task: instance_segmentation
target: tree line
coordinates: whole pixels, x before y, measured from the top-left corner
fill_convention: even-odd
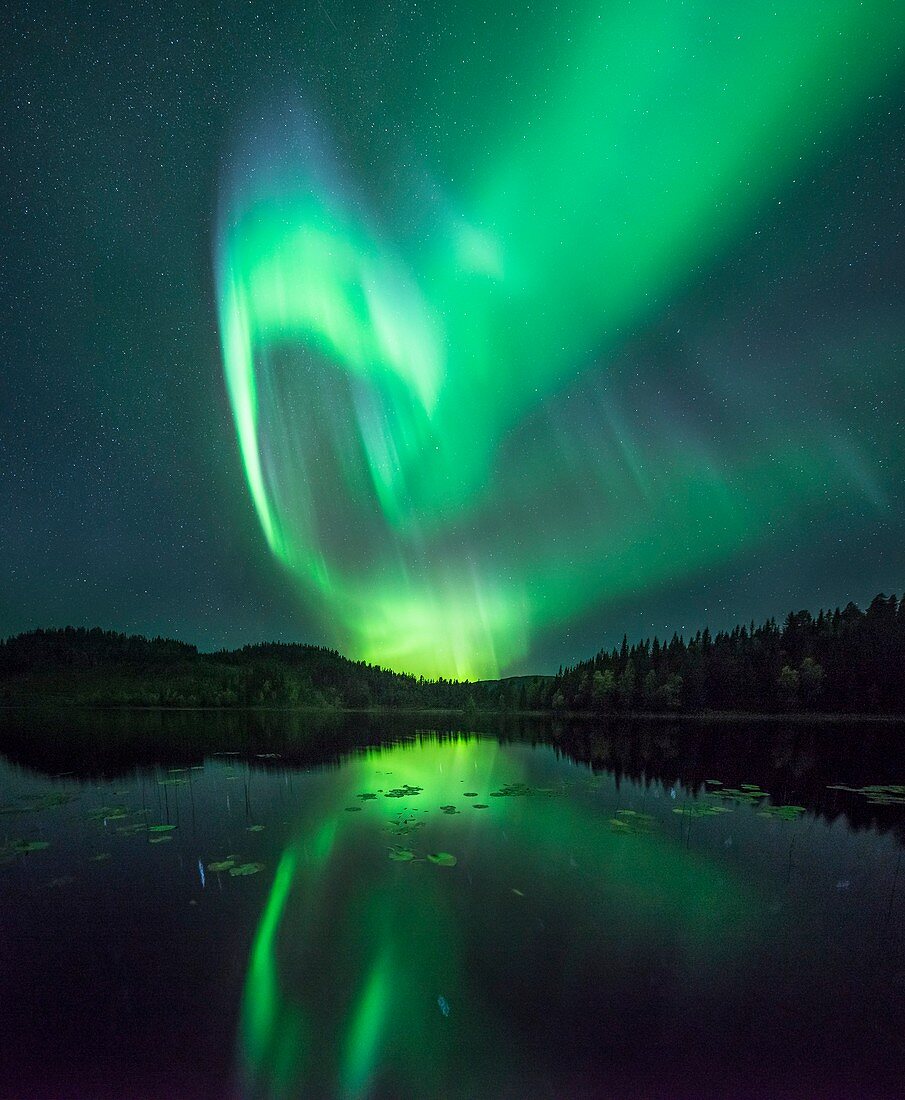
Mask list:
[[[0,642],[0,703],[54,702],[88,705],[175,706],[257,706],[356,709],[380,708],[525,713],[536,712],[600,714],[642,712],[695,713],[708,710],[756,713],[821,712],[826,713],[905,714],[905,599],[879,594],[864,611],[852,603],[831,611],[789,613],[781,626],[773,618],[714,634],[702,629],[687,640],[675,633],[667,642],[656,637],[612,648],[549,676],[527,676],[470,683],[446,679],[428,680],[345,658],[335,650],[311,645],[268,643],[208,654],[184,642],[84,628],[33,631]]]
[[[630,645],[625,637],[621,646],[560,671],[549,688],[550,709],[574,711],[647,711],[696,712],[706,710],[777,713],[794,712],[905,714],[905,600],[879,594],[864,612],[854,604],[813,615],[806,610],[789,613],[781,626],[772,618],[757,626],[754,622],[712,635],[706,628],[687,640],[675,633],[668,642],[655,637]]]

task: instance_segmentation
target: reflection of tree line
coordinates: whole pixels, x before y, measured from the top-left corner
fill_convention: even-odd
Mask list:
[[[179,707],[302,707],[325,710],[381,708],[463,711],[470,717],[482,711],[615,714],[630,712],[692,713],[707,710],[766,713],[803,712],[883,714],[905,714],[905,600],[878,595],[864,613],[853,604],[812,617],[808,611],[789,614],[781,627],[773,620],[711,635],[705,628],[687,641],[675,635],[668,643],[655,639],[618,647],[549,676],[528,676],[475,683],[417,678],[344,658],[334,650],[304,645],[266,644],[206,655],[181,642],[81,629],[31,632],[0,643],[0,703],[55,702],[70,704]]]
[[[706,780],[717,780],[730,789],[753,781],[762,786],[775,805],[801,805],[831,821],[842,815],[856,828],[894,828],[905,843],[905,806],[876,806],[856,794],[830,789],[839,783],[855,788],[886,782],[902,782],[905,777],[905,747],[899,726],[861,723],[816,723],[677,719],[669,720],[624,716],[602,724],[576,720],[552,723],[553,742],[564,756],[614,776],[616,782],[659,783],[666,788],[683,788],[698,796],[707,791]]]
[[[785,722],[781,720],[698,720],[678,717],[667,719],[615,715],[605,719],[485,716],[463,726],[462,719],[387,713],[354,715],[272,711],[77,710],[0,711],[0,750],[11,760],[51,775],[112,778],[145,767],[195,764],[214,753],[235,753],[254,767],[269,770],[340,765],[352,755],[378,745],[423,738],[429,741],[488,735],[510,742],[550,745],[564,757],[627,781],[702,792],[709,778],[730,787],[756,781],[778,805],[798,804],[831,820],[843,814],[854,827],[895,828],[905,842],[905,810],[899,805],[878,806],[853,793],[829,789],[837,783],[856,788],[878,783],[902,782],[905,775],[905,747],[898,724]]]

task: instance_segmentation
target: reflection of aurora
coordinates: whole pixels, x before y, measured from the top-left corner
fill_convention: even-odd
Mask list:
[[[669,968],[670,980],[691,991],[698,1014],[706,1011],[707,984],[755,928],[757,906],[733,873],[663,832],[628,837],[610,831],[609,812],[571,787],[583,770],[554,764],[552,754],[476,741],[436,742],[372,752],[326,777],[321,795],[306,805],[307,823],[281,859],[252,950],[243,1009],[243,1057],[249,1095],[531,1095],[531,1073],[545,1073],[543,1051],[524,1048],[537,1013],[563,1028],[591,985],[601,1033],[615,1034],[627,1004],[618,1000],[641,968]],[[452,869],[387,860],[393,843],[410,846],[420,856],[437,849],[456,853],[460,863]],[[486,797],[506,782],[553,786],[553,795]],[[406,784],[425,787],[419,796],[359,801],[357,795]],[[388,828],[407,809],[427,823],[401,839]],[[489,809],[474,810],[464,791],[480,791]],[[438,812],[442,804],[457,804],[463,812],[451,817]]]
[[[254,160],[232,178],[219,223],[219,309],[227,382],[248,484],[268,545],[322,611],[338,642],[356,656],[425,675],[491,676],[525,655],[535,633],[588,607],[688,573],[747,548],[768,528],[860,490],[824,426],[780,410],[744,436],[683,430],[654,409],[645,433],[636,437],[589,368],[618,353],[620,339],[654,321],[695,271],[723,254],[815,146],[814,135],[837,130],[896,69],[903,15],[891,0],[667,4],[661,0],[587,6],[585,35],[566,47],[552,19],[542,108],[532,89],[505,110],[489,105],[486,142],[457,140],[453,116],[431,130],[443,160],[458,164],[459,193],[438,198],[435,186],[397,184],[392,203],[371,201],[351,183],[312,119],[300,126],[283,117],[253,143]]]

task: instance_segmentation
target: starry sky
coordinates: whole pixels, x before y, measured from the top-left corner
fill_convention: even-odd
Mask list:
[[[553,669],[621,638],[726,625],[905,588],[901,362],[905,353],[905,14],[893,0],[773,3],[636,0],[489,6],[483,3],[371,4],[318,0],[288,5],[7,5],[3,12],[0,233],[0,634],[69,623],[175,636],[212,648],[268,639],[329,643],[354,656],[425,674],[472,676]]]

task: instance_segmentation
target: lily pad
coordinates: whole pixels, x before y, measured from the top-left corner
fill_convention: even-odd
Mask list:
[[[478,792],[464,792],[462,797],[477,797]]]
[[[257,862],[251,862],[231,867],[229,870],[229,874],[234,877],[243,877],[256,874],[263,869],[264,864]]]
[[[424,827],[425,821],[418,821],[412,816],[401,815],[396,819],[389,823],[386,830],[397,836],[402,836],[407,835],[417,829]]]
[[[360,800],[365,801],[377,799],[377,795],[375,793],[367,792],[363,792],[357,796]]]
[[[771,818],[775,818],[786,821],[790,820],[794,820],[806,812],[806,807],[795,805],[781,805],[779,806],[765,806],[759,812],[759,816]]]
[[[87,813],[90,820],[98,821],[111,820],[121,820],[129,817],[131,812],[125,805],[117,805],[113,806],[104,806],[93,808]]]
[[[256,833],[264,831],[265,826],[260,824],[255,824],[248,827],[247,831],[251,832]]]
[[[229,871],[236,865],[234,859],[224,859],[226,860],[213,862],[207,864],[207,870],[214,873],[219,873]]]
[[[149,843],[156,844],[167,842],[171,842],[174,837],[170,834],[163,834],[161,835],[156,835],[149,837]]]
[[[864,796],[871,805],[905,805],[905,785],[895,784],[873,784],[858,788],[838,784],[832,785],[827,789],[841,790]]]
[[[424,788],[411,786],[406,783],[400,787],[386,791],[384,797],[391,798],[400,798],[414,796],[421,794]]]
[[[68,792],[52,791],[38,797],[32,801],[29,808],[33,810],[42,810],[56,807],[64,805],[72,801],[76,796]]]
[[[148,826],[148,831],[152,833],[167,833],[176,829],[175,824],[156,824]]]
[[[483,804],[477,803],[479,804],[473,804],[473,808],[478,809],[484,809],[489,808],[488,804]]]
[[[626,808],[616,811],[615,823],[625,828],[612,828],[617,832],[644,833],[651,832],[656,822],[652,816],[635,810]],[[611,819],[611,828],[613,825],[613,819]]]
[[[77,796],[64,792],[50,792],[43,795],[21,800],[19,804],[7,804],[0,807],[0,814],[7,815],[35,812],[63,805],[73,800]]]
[[[439,807],[442,813],[449,815],[455,815],[459,812],[454,805],[447,805]]]
[[[361,806],[347,806],[345,808],[346,812],[361,812],[362,808]]]
[[[26,854],[38,851],[43,851],[50,847],[50,842],[42,840],[32,840],[16,839],[9,842],[0,849],[0,853],[19,854]]]
[[[503,785],[498,791],[489,792],[491,797],[521,797],[529,795],[533,793],[531,788],[527,784],[521,783],[512,783]]]
[[[714,805],[703,803],[694,803],[674,808],[672,812],[677,815],[695,818],[700,818],[733,812],[729,807]]]
[[[436,865],[446,867],[452,867],[456,865],[458,861],[456,856],[445,852],[429,854],[427,858],[430,862]]]
[[[402,862],[410,862],[414,860],[414,853],[412,850],[394,846],[390,848],[388,857],[391,861]]]
[[[750,785],[743,785],[739,788],[723,788],[708,792],[708,796],[751,805],[756,804],[760,799],[768,797],[768,792],[755,788]]]

